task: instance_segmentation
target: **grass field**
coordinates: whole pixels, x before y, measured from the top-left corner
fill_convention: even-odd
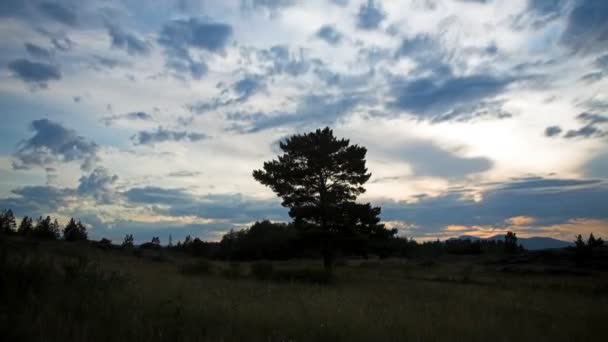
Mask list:
[[[505,266],[504,262],[485,257],[444,257],[431,260],[342,260],[330,279],[324,278],[320,260],[291,261],[268,263],[226,263],[196,259],[175,253],[147,251],[137,256],[131,251],[97,249],[89,245],[61,242],[39,242],[11,239],[1,242],[2,288],[0,319],[3,341],[404,341],[604,341],[607,337],[605,324],[608,317],[608,274],[597,271],[549,271],[545,268],[527,265]]]

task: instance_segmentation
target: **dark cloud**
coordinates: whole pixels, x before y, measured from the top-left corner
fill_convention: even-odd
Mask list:
[[[79,180],[79,185],[76,191],[79,195],[86,196],[91,196],[101,203],[110,204],[116,200],[114,185],[118,179],[118,176],[110,174],[106,168],[102,167],[96,167],[89,175],[85,176],[83,175]]]
[[[311,62],[305,58],[302,50],[300,50],[296,53],[292,53],[287,45],[275,45],[268,49],[258,51],[259,58],[264,61],[269,62],[270,66],[268,72],[270,74],[281,74],[285,73],[294,77],[307,73],[311,67]]]
[[[512,118],[514,115],[504,109],[504,101],[492,100],[494,101],[482,101],[478,103],[471,103],[458,106],[444,114],[437,115],[432,118],[431,122],[436,123],[452,121],[450,122],[470,122],[484,119],[505,119]]]
[[[424,61],[430,58],[436,61],[437,57],[436,56],[441,48],[440,44],[433,38],[427,34],[419,34],[410,38],[404,38],[401,43],[397,51],[397,56],[407,56]]]
[[[152,115],[142,111],[132,112],[104,117],[100,120],[107,126],[111,125],[115,121],[121,120],[138,121],[152,121],[153,119]]]
[[[568,24],[561,38],[561,42],[570,48],[575,52],[584,54],[608,50],[608,2],[595,0],[576,0],[573,8],[568,17]]]
[[[294,125],[295,126],[305,126],[312,123],[317,126],[320,125],[331,124],[351,111],[364,99],[358,96],[352,95],[335,96],[323,95],[308,95],[300,98],[293,112],[279,112],[279,111],[268,113],[257,112],[253,113],[235,112],[228,115],[228,120],[233,121],[235,125],[231,128],[237,131],[251,133],[282,126]]]
[[[253,95],[264,87],[263,78],[259,75],[246,75],[231,87],[238,96],[237,101],[241,102],[247,99]]]
[[[537,218],[537,224],[554,224],[563,223],[576,218],[589,218],[604,219],[608,217],[605,205],[608,201],[608,187],[604,184],[597,181],[586,182],[579,180],[560,180],[556,182],[549,179],[530,179],[529,181],[523,180],[516,180],[514,186],[510,182],[499,184],[492,189],[483,192],[483,198],[480,202],[472,200],[470,196],[463,197],[463,191],[449,192],[437,197],[422,196],[417,203],[393,202],[379,203],[383,208],[382,219],[387,220],[401,220],[419,226],[418,235],[427,232],[436,232],[448,225],[463,225],[467,226],[480,225],[503,225],[506,219],[517,216],[527,216]]]
[[[51,52],[47,49],[31,43],[25,43],[24,45],[26,49],[26,50],[31,57],[42,60],[47,60],[51,58]]]
[[[185,131],[178,131],[166,129],[162,127],[158,127],[157,131],[141,131],[136,134],[132,139],[135,145],[153,145],[159,143],[170,141],[185,141],[194,142],[206,139],[209,137],[202,133],[189,132]]]
[[[189,73],[192,78],[196,79],[200,79],[207,73],[208,67],[203,61],[196,60],[190,55],[189,48],[193,48],[213,53],[219,53],[223,52],[232,34],[232,27],[227,24],[211,22],[204,19],[190,18],[191,19],[174,20],[166,23],[160,33],[158,41],[164,47],[167,58],[166,66],[179,73]]]
[[[578,129],[572,130],[568,130],[564,136],[564,137],[569,139],[574,138],[588,138],[601,137],[605,135],[603,131],[595,126],[591,125],[586,125]]]
[[[470,106],[495,96],[507,87],[513,80],[506,78],[499,78],[489,75],[475,75],[459,77],[449,77],[445,79],[433,78],[421,78],[413,80],[396,79],[391,82],[391,92],[394,99],[389,105],[393,108],[412,112],[422,119],[434,119],[459,108],[463,106]]]
[[[582,76],[580,80],[587,83],[594,83],[600,81],[605,76],[604,73],[605,72],[591,72],[593,73],[589,73]]]
[[[61,80],[61,73],[58,66],[45,63],[33,62],[26,59],[18,59],[8,63],[8,68],[12,71],[14,76],[29,84],[37,86],[41,88],[45,88],[48,86],[47,81]]]
[[[588,161],[587,161],[583,167],[584,174],[588,177],[596,177],[601,178],[608,179],[608,152],[601,152],[593,157]]]
[[[606,71],[608,71],[608,54],[602,56],[597,58],[594,63],[595,66]]]
[[[553,137],[558,136],[561,134],[562,130],[559,126],[550,126],[545,129],[544,134],[547,137]]]
[[[582,121],[592,125],[599,124],[608,123],[608,117],[593,113],[585,112],[578,115],[577,118],[578,119]]]
[[[133,55],[145,55],[149,54],[150,50],[150,44],[144,40],[139,38],[133,34],[125,32],[120,28],[112,25],[108,25],[108,32],[111,38],[111,43],[113,47],[125,50],[128,54]]]
[[[62,51],[68,51],[72,49],[76,44],[71,40],[67,37],[52,37],[51,42],[55,48],[56,49]]]
[[[516,178],[508,183],[501,184],[498,188],[502,190],[529,189],[565,188],[585,186],[602,183],[600,180],[590,179],[557,179],[538,177],[526,177],[522,178]]]
[[[574,130],[570,130],[563,136],[566,138],[593,138],[606,136],[607,133],[597,126],[608,123],[608,117],[601,115],[593,113],[585,112],[578,115],[577,119],[585,123],[585,125],[578,129]]]
[[[187,108],[192,112],[200,114],[223,107],[246,102],[249,98],[265,88],[265,81],[263,75],[246,75],[227,88],[223,89],[220,96],[215,97],[210,101],[201,101],[188,105]]]
[[[482,157],[463,157],[459,156],[455,153],[445,150],[431,143],[425,142],[411,142],[400,149],[399,157],[410,164],[415,175],[421,176],[436,177],[451,179],[455,179],[464,178],[472,174],[483,172],[492,169],[493,163],[490,159]]]
[[[468,176],[490,170],[493,166],[492,160],[484,157],[461,157],[457,151],[447,150],[430,141],[416,140],[411,140],[401,145],[392,147],[388,151],[389,157],[405,162],[409,165],[414,176],[425,177],[435,177],[458,180],[467,178]],[[371,183],[381,183],[387,181],[396,181],[400,180],[411,179],[411,175],[397,176],[377,178],[373,179]]]
[[[349,1],[350,0],[330,0],[328,1],[336,5],[343,7],[348,5]]]
[[[14,17],[23,16],[26,12],[27,8],[25,0],[4,0],[0,2],[0,18],[10,17]]]
[[[290,7],[296,4],[296,0],[241,0],[241,8],[246,10],[263,9],[273,12],[283,8]]]
[[[170,177],[183,178],[194,177],[202,175],[202,172],[196,171],[191,171],[183,170],[181,171],[177,171],[168,173],[167,176]]]
[[[77,16],[75,10],[57,2],[44,2],[39,5],[40,11],[48,17],[54,20],[69,26],[75,26],[77,23]]]
[[[335,45],[339,44],[342,40],[343,39],[343,35],[332,25],[324,25],[316,32],[316,36],[321,39],[327,42],[328,44]]]
[[[386,14],[382,8],[381,4],[377,3],[373,0],[369,0],[360,6],[359,11],[357,15],[357,19],[356,23],[358,28],[366,30],[370,30],[377,29],[380,25],[382,21],[386,18]]]
[[[57,162],[63,162],[80,161],[82,169],[90,169],[95,163],[97,159],[98,145],[78,135],[76,131],[63,127],[61,124],[45,119],[36,120],[31,123],[31,129],[35,132],[33,136],[20,142],[14,155],[16,159],[13,164],[13,167],[19,169],[28,169],[35,166],[42,167],[46,167]]]
[[[154,205],[156,210],[159,214],[175,216],[193,216],[216,219],[226,219],[232,222],[249,222],[266,218],[287,220],[287,210],[281,207],[278,201],[266,201],[247,198],[239,194],[211,194],[203,196],[196,196],[183,189],[171,189],[155,187],[145,187],[141,188],[133,188],[123,193],[129,202],[137,204]],[[161,206],[169,208],[167,209],[161,208]]]
[[[67,196],[73,195],[73,191],[69,189],[59,188],[51,186],[25,186],[11,191],[14,197],[0,198],[0,208],[9,208],[19,215],[27,215],[31,217],[36,217],[59,209],[65,202]]]

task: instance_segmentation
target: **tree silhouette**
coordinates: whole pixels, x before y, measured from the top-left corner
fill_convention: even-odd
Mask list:
[[[28,236],[32,235],[34,227],[32,218],[25,216],[22,220],[17,230],[17,234],[24,236]]]
[[[518,248],[517,243],[517,238],[515,233],[509,231],[505,236],[505,251],[508,253],[512,253],[516,252]]]
[[[50,216],[45,217],[44,219],[41,217],[39,218],[35,227],[33,231],[33,236],[37,238],[55,240],[59,238],[59,224],[56,219],[52,222]]]
[[[80,221],[76,222],[72,217],[69,222],[64,229],[63,234],[64,240],[69,241],[82,241],[87,240],[87,235],[86,228]]]
[[[321,249],[326,270],[331,268],[335,249],[345,242],[356,238],[365,241],[371,234],[381,232],[384,228],[379,222],[380,208],[372,208],[369,204],[363,205],[354,203],[358,195],[365,192],[363,185],[371,176],[365,165],[366,148],[356,145],[350,145],[349,140],[334,137],[332,130],[327,127],[309,133],[292,136],[279,144],[283,153],[278,159],[264,163],[263,170],[254,170],[253,177],[259,182],[269,187],[283,200],[282,205],[289,208],[289,214],[299,226],[308,227]]]
[[[124,248],[133,248],[134,244],[134,239],[132,234],[126,234],[121,246]]]
[[[16,228],[16,221],[13,213],[11,209],[9,209],[5,211],[3,210],[0,214],[0,232],[8,234],[11,234],[15,232]]]

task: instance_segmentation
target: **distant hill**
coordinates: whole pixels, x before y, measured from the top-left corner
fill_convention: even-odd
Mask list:
[[[522,245],[525,249],[530,250],[554,249],[559,248],[563,248],[574,245],[573,243],[552,238],[548,237],[532,237],[526,238],[518,237],[518,243]],[[454,239],[485,240],[489,240],[504,241],[504,235],[497,235],[487,238],[482,238],[474,236],[463,235],[457,238],[451,238]]]

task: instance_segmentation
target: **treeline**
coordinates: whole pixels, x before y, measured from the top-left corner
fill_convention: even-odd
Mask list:
[[[67,241],[86,241],[88,237],[86,228],[81,222],[71,218],[66,226],[62,228],[57,219],[53,219],[49,216],[44,217],[40,216],[34,223],[34,219],[27,216],[23,217],[18,225],[14,214],[11,209],[0,212],[0,231],[5,234],[12,235],[18,235],[26,237],[49,240],[56,240],[62,238]]]
[[[231,260],[282,260],[300,258],[314,258],[321,257],[322,235],[303,227],[299,227],[293,223],[275,223],[266,220],[254,223],[250,228],[236,231],[232,230],[223,236],[220,242],[207,242],[188,236],[185,240],[170,248],[196,256],[218,259]],[[428,241],[420,243],[412,239],[397,236],[391,231],[390,236],[374,239],[368,239],[354,235],[350,237],[332,240],[333,247],[341,256],[366,258],[372,255],[382,258],[393,257],[412,257],[437,256],[445,254],[464,255],[491,253],[516,253],[523,250],[522,246],[517,244],[516,233],[508,232],[504,241],[456,239],[444,241]]]
[[[242,261],[253,260],[282,260],[304,258],[320,258],[324,247],[324,235],[312,226],[304,226],[293,223],[277,223],[265,220],[241,230],[232,230],[225,234],[219,242],[210,242],[188,236],[174,245],[170,239],[168,246],[163,247],[159,237],[154,237],[149,241],[136,246],[133,234],[127,234],[119,245],[105,238],[93,243],[102,248],[171,250],[193,256],[212,259]],[[340,256],[367,258],[372,255],[380,258],[395,257],[413,258],[418,257],[434,257],[442,255],[515,254],[525,250],[518,244],[516,233],[508,232],[503,240],[455,239],[418,242],[412,238],[397,236],[395,230],[387,230],[387,235],[372,239],[354,234],[331,240],[332,247]],[[35,221],[26,215],[18,225],[12,210],[2,210],[0,214],[0,231],[6,234],[49,240],[86,241],[88,236],[86,226],[72,218],[64,228],[51,216],[40,217]],[[604,241],[591,234],[586,241],[579,234],[572,249],[576,253],[577,263],[583,263],[604,247]]]

